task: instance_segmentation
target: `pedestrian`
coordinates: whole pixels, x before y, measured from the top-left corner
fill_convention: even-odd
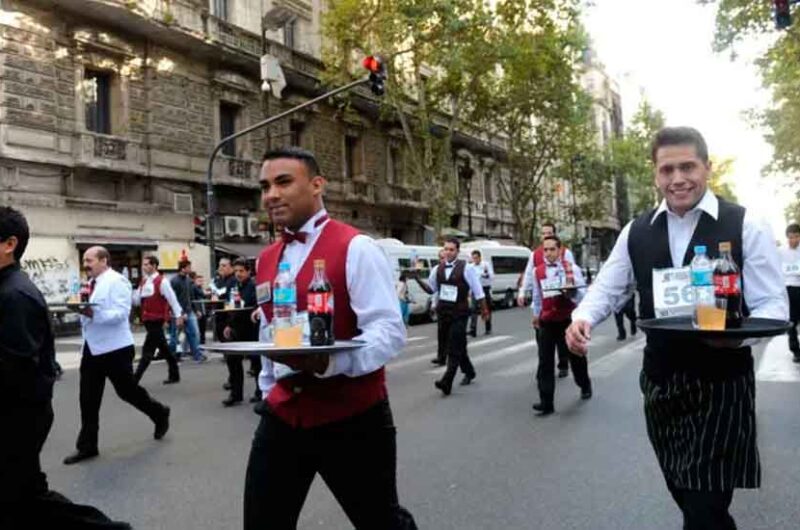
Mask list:
[[[624,303],[619,309],[614,312],[615,321],[618,333],[616,340],[621,341],[626,340],[627,336],[624,324],[624,318],[628,317],[630,328],[630,333],[632,337],[636,335],[637,331],[636,324],[635,293],[635,287],[631,285],[627,289],[625,294],[623,295]]]
[[[266,153],[260,176],[263,203],[274,222],[285,227],[280,239],[262,252],[258,262],[257,291],[262,312],[262,329],[266,334],[272,315],[271,285],[277,275],[279,261],[288,262],[296,278],[298,311],[305,308],[315,260],[324,259],[335,298],[333,323],[336,340],[358,339],[366,342],[362,348],[338,353],[265,358],[259,382],[266,400],[256,407],[262,416],[254,437],[247,470],[244,507],[244,530],[276,529],[283,530],[295,529],[300,511],[315,475],[319,473],[357,530],[412,530],[417,528],[410,513],[399,505],[396,483],[396,436],[385,380],[384,364],[399,354],[405,344],[406,333],[396,301],[390,265],[374,242],[355,228],[329,218],[322,201],[325,185],[313,153],[297,148],[288,148]]]
[[[535,279],[531,284],[533,288],[533,328],[540,330],[541,346],[538,350],[539,362],[536,376],[541,400],[532,406],[539,417],[554,413],[555,373],[555,362],[556,350],[562,350],[571,365],[575,382],[581,390],[581,399],[590,399],[592,395],[592,388],[586,357],[577,355],[568,350],[565,339],[565,332],[571,322],[571,313],[585,294],[585,288],[569,289],[585,284],[580,268],[565,259],[561,250],[561,240],[556,236],[546,236],[542,242],[544,261],[535,268]]]
[[[111,520],[94,507],[72,503],[62,495],[49,489],[47,478],[41,468],[40,454],[52,426],[54,415],[52,407],[53,387],[56,376],[54,336],[46,303],[42,294],[21,269],[20,264],[29,240],[29,229],[25,217],[18,211],[9,207],[0,207],[0,425],[3,433],[0,437],[0,528],[7,530],[22,530],[32,528],[131,529],[128,524]]]
[[[713,252],[721,241],[732,243],[733,257],[742,275],[743,299],[750,316],[786,320],[787,314],[778,253],[768,224],[740,206],[716,197],[707,186],[711,167],[705,142],[699,131],[689,127],[663,128],[656,134],[651,152],[655,170],[655,183],[664,198],[657,208],[641,215],[623,229],[609,257],[583,301],[573,313],[566,341],[573,352],[586,355],[592,329],[610,315],[628,285],[635,281],[639,298],[640,318],[648,320],[667,307],[655,307],[656,291],[665,287],[664,276],[673,268],[687,268],[694,256],[694,245],[703,245]],[[760,463],[756,440],[755,382],[750,348],[737,341],[710,342],[688,339],[659,339],[648,337],[640,380],[648,435],[661,467],[668,489],[682,512],[686,529],[736,529],[729,507],[735,488],[759,488],[761,481]]]
[[[230,258],[224,257],[219,260],[217,270],[217,274],[212,283],[211,288],[211,300],[215,302],[219,301],[226,302],[230,302],[232,290],[236,284],[236,280]],[[222,342],[227,342],[223,334],[227,320],[216,312],[212,312],[213,333],[215,341]],[[231,390],[231,382],[228,378],[223,385],[223,390]],[[223,356],[223,360],[227,363],[227,357]]]
[[[800,363],[800,342],[798,342],[797,325],[800,320],[800,224],[792,223],[787,227],[786,232],[788,247],[780,249],[780,254],[788,297],[791,326],[788,332],[789,351],[793,354],[794,363]]]
[[[476,378],[476,373],[467,353],[467,325],[470,314],[469,299],[470,292],[481,306],[482,318],[486,320],[489,314],[484,292],[474,268],[468,267],[465,261],[458,258],[461,243],[455,238],[449,238],[445,241],[444,250],[445,260],[432,269],[426,282],[415,275],[415,279],[422,289],[429,294],[438,293],[437,312],[439,328],[439,349],[447,352],[447,367],[444,376],[435,382],[435,386],[446,396],[450,394],[456,373],[460,367],[464,375],[460,385],[468,385]]]
[[[533,270],[544,262],[544,256],[542,243],[530,254],[522,279],[522,284],[518,296],[518,305],[521,307],[526,305],[526,293],[532,290],[533,274]],[[564,378],[568,376],[569,360],[565,353],[560,350],[558,352],[558,378]],[[556,227],[553,222],[547,221],[541,225],[541,238],[542,242],[546,237],[556,236]],[[570,249],[562,245],[560,257],[568,261],[573,264],[576,264],[574,256]],[[537,344],[537,348],[541,350],[542,344],[539,330],[535,328],[535,336]]]
[[[437,345],[437,356],[430,362],[437,366],[446,366],[448,356],[447,349],[447,340],[438,340]],[[438,303],[438,293],[434,292],[431,296],[431,315],[438,315],[437,309]],[[438,264],[443,266],[445,262],[445,252],[442,247],[438,252]],[[437,337],[442,337],[442,322],[436,317],[437,331]]]
[[[83,265],[90,280],[90,293],[89,302],[94,305],[79,310],[84,342],[80,367],[80,390],[81,429],[76,444],[77,451],[65,458],[64,463],[68,465],[98,456],[99,413],[106,379],[110,380],[118,396],[148,416],[155,423],[154,438],[160,441],[168,430],[170,409],[152,398],[134,379],[132,362],[135,354],[134,341],[129,322],[132,300],[131,282],[110,267],[110,254],[104,247],[96,246],[86,250],[83,256]]]
[[[205,289],[204,277],[194,271],[189,275],[193,283],[191,296],[192,300],[193,308],[197,317],[199,334],[199,343],[204,346],[206,342],[207,322],[207,313],[205,304],[201,303],[207,299],[207,295]]]
[[[178,263],[178,274],[171,278],[170,283],[182,311],[183,316],[182,323],[191,354],[194,360],[199,363],[205,362],[208,358],[200,351],[200,335],[197,316],[193,308],[192,300],[194,284],[190,277],[192,263],[187,258]],[[173,350],[177,350],[177,328],[175,335],[171,336],[171,342],[170,346]],[[173,314],[173,321],[176,329],[178,326],[178,318]]]
[[[484,320],[485,331],[485,335],[490,335],[492,330],[491,305],[492,307],[492,283],[494,275],[491,266],[486,262],[482,260],[482,256],[480,251],[476,249],[471,252],[472,263],[470,265],[479,277],[484,294],[484,299],[490,315]],[[470,328],[469,332],[472,337],[477,337],[477,322],[481,305],[478,300],[472,298],[472,312],[470,318]]]
[[[396,292],[399,303],[402,318],[405,325],[408,327],[410,315],[410,297],[408,287],[406,271],[401,271],[398,280],[395,285]]]
[[[182,311],[169,282],[164,280],[158,269],[160,260],[155,256],[151,255],[145,257],[142,264],[143,274],[139,287],[133,292],[133,305],[141,306],[142,318],[146,331],[146,336],[142,349],[142,354],[133,377],[138,384],[153,358],[156,349],[167,362],[168,368],[168,377],[162,384],[173,384],[180,381],[180,375],[177,361],[169,346],[164,333],[164,325],[170,320],[170,309],[176,317],[178,325],[182,327],[185,320]]]
[[[253,308],[257,307],[257,301],[255,285],[251,277],[251,268],[247,260],[240,258],[233,262],[233,269],[237,282],[236,287],[245,307],[252,310],[231,313],[227,315],[227,323],[222,333],[227,342],[258,341],[258,326],[250,318]],[[229,407],[241,403],[243,399],[244,374],[243,365],[243,356],[229,353],[226,357],[226,363],[229,371],[230,395],[222,402],[225,407]],[[256,380],[256,390],[251,402],[255,403],[261,401],[261,394]]]

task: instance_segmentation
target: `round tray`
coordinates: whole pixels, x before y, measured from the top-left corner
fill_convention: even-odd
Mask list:
[[[745,318],[741,328],[721,330],[704,330],[693,328],[691,315],[640,320],[636,325],[651,337],[661,337],[673,339],[708,339],[713,338],[736,339],[759,338],[777,336],[786,333],[790,326],[789,322],[781,320],[761,318]]]
[[[242,308],[235,308],[223,309],[219,309],[212,311],[213,314],[222,313],[232,313],[243,312],[247,311],[251,312],[257,309],[257,307],[244,307]]]
[[[100,304],[89,302],[76,302],[74,303],[70,302],[63,305],[68,309],[74,311],[82,310],[83,309],[97,306]]]
[[[543,289],[543,292],[550,292],[571,291],[575,291],[586,287],[586,285],[579,285],[575,286],[567,286],[556,288]]]
[[[310,354],[328,354],[347,351],[362,347],[366,344],[364,341],[346,340],[340,340],[329,346],[310,346],[307,342],[300,346],[287,348],[283,347],[276,347],[273,343],[259,342],[217,342],[211,343],[201,346],[201,349],[207,352],[238,355],[287,355]]]
[[[190,303],[201,305],[224,305],[225,301],[223,300],[218,300],[214,301],[207,299],[195,299],[190,301],[192,302]]]

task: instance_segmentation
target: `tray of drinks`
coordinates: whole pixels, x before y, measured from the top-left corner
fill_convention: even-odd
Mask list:
[[[68,302],[64,304],[67,309],[74,311],[79,311],[88,308],[95,307],[99,304],[91,302]]]
[[[579,289],[586,287],[586,285],[570,285],[568,286],[564,286],[555,288],[551,288],[543,289],[543,292],[560,292],[564,291],[571,292],[576,291]]]
[[[307,342],[302,342],[297,346],[280,346],[270,342],[213,342],[200,346],[203,351],[211,353],[219,353],[233,355],[292,355],[315,354],[329,354],[348,351],[362,347],[367,343],[357,340],[338,340],[332,345],[312,346]]]
[[[761,318],[744,318],[740,327],[723,329],[702,329],[694,327],[692,315],[677,316],[639,320],[636,325],[645,332],[648,336],[669,339],[739,339],[771,337],[785,334],[791,324],[785,320]]]
[[[255,307],[222,307],[224,308],[217,309],[213,311],[214,314],[219,313],[229,313],[246,312],[251,312],[258,308]]]

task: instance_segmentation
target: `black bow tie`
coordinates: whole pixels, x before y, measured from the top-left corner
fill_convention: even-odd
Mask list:
[[[454,266],[454,264],[448,263],[449,264],[445,264],[444,268],[446,269],[453,268]]]
[[[548,262],[547,267],[556,267],[559,266],[555,263],[549,263]]]
[[[306,242],[308,234],[306,232],[302,232],[293,233],[285,231],[280,234],[282,239],[285,244],[289,244],[295,241],[297,241],[304,244]]]

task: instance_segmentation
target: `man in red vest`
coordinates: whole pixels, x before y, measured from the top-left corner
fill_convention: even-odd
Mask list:
[[[261,313],[262,339],[266,339],[273,313],[272,288],[280,262],[287,262],[296,280],[298,312],[306,310],[308,289],[313,277],[315,260],[324,259],[334,298],[334,333],[337,340],[358,339],[366,342],[362,348],[331,354],[305,354],[265,358],[259,381],[265,400],[255,407],[262,417],[254,437],[246,475],[244,507],[244,530],[294,529],[313,478],[319,473],[357,530],[417,529],[412,515],[399,505],[396,483],[396,437],[385,380],[384,365],[400,353],[405,344],[406,332],[396,299],[391,268],[374,242],[350,226],[329,218],[321,201],[326,186],[313,153],[297,148],[288,148],[266,153],[260,176],[262,201],[273,222],[284,227],[281,237],[261,253],[257,264],[256,289]]]
[[[571,322],[571,313],[585,293],[585,288],[573,289],[585,284],[580,268],[562,257],[560,240],[555,236],[547,236],[543,241],[544,262],[538,265],[535,270],[535,280],[532,285],[533,289],[533,326],[540,331],[539,364],[537,371],[537,380],[541,401],[532,407],[540,417],[554,413],[555,371],[554,360],[557,349],[566,355],[572,368],[575,383],[581,388],[581,399],[589,399],[593,395],[586,358],[569,352],[565,339],[565,333]]]
[[[150,255],[144,258],[142,266],[143,274],[139,287],[133,294],[133,304],[141,306],[143,322],[146,330],[146,336],[142,351],[142,356],[138,364],[134,377],[138,383],[151,362],[157,349],[166,360],[168,365],[168,377],[162,384],[172,384],[180,381],[180,377],[178,363],[170,349],[164,333],[164,324],[170,320],[170,309],[178,325],[182,325],[184,318],[181,307],[176,298],[169,281],[164,281],[164,277],[158,272],[159,262],[158,257]]]

